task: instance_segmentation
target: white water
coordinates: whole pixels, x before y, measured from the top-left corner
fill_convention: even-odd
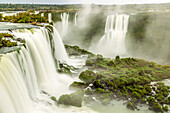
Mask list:
[[[49,23],[52,22],[52,14],[50,13],[48,13],[48,19]]]
[[[28,30],[27,29],[21,30],[17,30],[13,31],[16,37],[24,38],[26,41],[26,48],[22,47],[21,50],[6,54],[1,57],[0,66],[0,92],[1,90],[0,97],[1,101],[0,102],[0,113],[81,113],[79,112],[87,113],[92,111],[85,107],[81,108],[71,107],[63,108],[65,107],[57,107],[53,101],[51,101],[49,96],[40,92],[44,91],[51,95],[58,97],[64,93],[69,93],[68,87],[73,81],[73,79],[63,74],[59,74],[56,72],[56,68],[53,57],[52,58],[52,53],[47,35],[47,31],[43,28],[40,29],[36,29]]]
[[[75,16],[75,26],[77,26],[77,17],[78,13],[76,13]]]
[[[41,13],[41,17],[44,17],[44,13]]]
[[[61,13],[62,26],[62,38],[66,35],[68,27],[68,23],[69,15],[70,14],[64,13],[62,15]]]
[[[115,15],[108,15],[105,26],[105,32],[104,36],[100,39],[97,46],[98,50],[99,53],[103,55],[108,57],[112,57],[118,55],[125,55],[126,53],[126,51],[125,38],[128,26],[128,22],[129,16],[124,14],[117,14]]]
[[[63,43],[59,33],[58,32],[54,26],[53,29],[53,37],[55,38],[53,38],[55,49],[55,55],[56,59],[66,61],[66,63],[69,59],[67,54]]]

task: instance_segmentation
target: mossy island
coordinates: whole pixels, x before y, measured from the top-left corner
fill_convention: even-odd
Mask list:
[[[168,112],[169,110],[168,106],[170,105],[170,98],[169,94],[170,90],[170,86],[165,85],[162,80],[170,78],[170,66],[166,65],[160,65],[154,62],[149,62],[141,59],[131,58],[121,58],[117,56],[113,59],[105,58],[101,55],[96,55],[92,53],[85,50],[81,49],[77,46],[72,46],[66,45],[67,52],[71,55],[77,55],[88,54],[88,57],[86,61],[87,70],[80,73],[79,78],[82,82],[78,82],[76,81],[71,84],[70,87],[71,90],[84,90],[86,97],[84,100],[87,104],[93,101],[92,97],[94,97],[102,103],[102,104],[107,105],[113,100],[121,100],[125,101],[125,105],[127,109],[136,110],[140,110],[138,106],[147,105],[149,110],[157,112]]]

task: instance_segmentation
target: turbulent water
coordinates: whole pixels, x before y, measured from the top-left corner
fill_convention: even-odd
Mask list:
[[[75,112],[86,112],[89,110],[83,108],[79,109],[79,108],[70,107],[66,109],[63,107],[57,107],[54,102],[50,101],[50,96],[54,95],[58,98],[61,94],[70,92],[68,89],[69,85],[73,82],[73,79],[66,75],[57,73],[52,52],[50,40],[49,39],[47,30],[43,28],[38,29],[34,29],[28,30],[27,29],[13,30],[14,35],[17,37],[24,38],[26,41],[26,48],[22,46],[20,50],[5,54],[1,56],[0,67],[0,92],[1,90],[0,97],[1,100],[0,105],[0,113],[48,113],[73,112],[72,109]],[[63,48],[63,43],[54,43],[59,41],[57,34],[56,36],[57,31],[54,30],[55,40],[53,44],[59,48]],[[62,53],[58,51],[60,53],[54,55],[57,57]],[[46,95],[41,91],[49,93]]]
[[[30,29],[31,28],[33,26],[21,26],[18,24],[10,24],[12,23],[4,24],[4,23],[0,25],[0,29],[12,29],[17,26],[16,28],[21,30],[12,30],[15,36],[26,40],[26,47],[21,47],[20,51],[16,51],[2,55],[0,59],[0,109],[0,113],[94,113],[92,112],[107,113],[154,113],[151,111],[147,110],[147,107],[144,107],[144,109],[139,111],[131,111],[126,108],[122,101],[113,101],[111,105],[105,106],[98,102],[95,102],[86,106],[80,108],[68,106],[58,106],[49,98],[52,96],[58,97],[65,93],[71,93],[68,89],[69,85],[78,78],[72,78],[67,75],[57,73],[56,68],[55,60],[61,60],[65,61],[69,64],[77,65],[77,68],[81,67],[85,63],[81,60],[84,56],[76,60],[72,60],[68,57],[61,38],[57,30],[53,27],[53,34],[44,28],[37,28]],[[128,22],[129,16],[124,14],[116,14],[114,15],[109,15],[107,18],[105,28],[105,34],[101,39],[98,44],[99,53],[108,56],[122,55],[126,54],[125,36],[127,31],[128,26]],[[68,28],[68,22],[69,14],[63,13],[61,17],[62,19],[62,36],[65,34]],[[74,25],[77,26],[77,14],[75,14],[75,18]],[[49,16],[49,20],[50,21],[51,17]],[[31,30],[26,29],[22,28],[28,28]],[[49,37],[52,36],[52,39]],[[47,94],[43,93],[46,92]]]
[[[105,32],[104,36],[100,39],[97,46],[98,50],[98,52],[105,56],[109,56],[124,55],[126,54],[126,51],[125,38],[128,26],[128,23],[129,15],[121,14],[117,14],[113,15],[108,15],[106,21],[105,28]]]

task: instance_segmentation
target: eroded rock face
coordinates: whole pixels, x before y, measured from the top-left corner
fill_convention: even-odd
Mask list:
[[[66,94],[61,96],[60,97],[58,101],[58,104],[71,105],[72,106],[81,107],[82,106],[82,102],[84,97],[84,91],[83,90],[79,90],[75,92],[70,94]]]

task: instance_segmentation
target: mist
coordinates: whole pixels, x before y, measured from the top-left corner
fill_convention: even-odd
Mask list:
[[[129,15],[128,31],[127,31],[126,35],[125,44],[127,53],[123,56],[119,55],[121,54],[116,54],[113,56],[109,56],[110,58],[114,58],[117,55],[121,56],[121,57],[135,57],[140,58],[151,61],[154,61],[161,64],[169,64],[170,60],[169,58],[170,54],[169,50],[170,48],[170,34],[168,31],[170,22],[168,20],[170,19],[169,15],[168,17],[169,11],[165,10],[167,6],[165,5],[159,6],[161,5],[132,5],[122,6],[118,5],[114,6],[107,6],[107,7],[99,5],[82,5],[82,9],[78,11],[71,14],[70,12],[68,21],[68,28],[64,35],[60,34],[61,35],[63,35],[62,38],[65,44],[73,45],[77,45],[81,47],[97,54],[101,54],[101,52],[97,50],[97,43],[98,45],[100,39],[104,36],[105,32],[105,28],[106,20],[108,15],[123,14]],[[63,22],[59,21],[55,23],[55,26],[62,26],[62,23]],[[59,33],[62,33],[62,28],[58,27]],[[139,35],[137,31],[131,32],[136,29],[139,29]],[[77,21],[75,26],[75,15]],[[105,51],[110,51],[110,50],[106,48]],[[108,57],[108,56],[107,55],[103,54],[103,56]],[[142,29],[139,28],[141,27]]]

